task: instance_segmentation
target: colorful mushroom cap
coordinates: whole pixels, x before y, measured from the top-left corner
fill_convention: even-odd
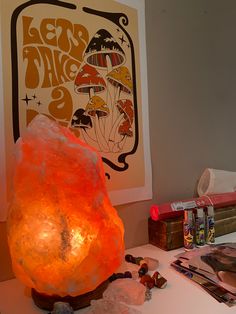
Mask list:
[[[104,100],[100,97],[95,95],[96,96],[91,97],[85,109],[90,116],[95,116],[97,113],[98,117],[106,117],[109,113],[109,109],[107,105]]]
[[[133,87],[131,76],[129,71],[127,67],[125,66],[121,66],[117,68],[108,73],[106,77],[111,84],[117,87],[120,87],[121,90],[129,94],[131,94]]]
[[[92,128],[92,123],[91,118],[90,116],[86,114],[85,110],[82,108],[78,108],[73,115],[72,121],[71,122],[71,126],[74,127],[79,127],[85,129]]]
[[[134,119],[134,115],[133,104],[131,100],[127,99],[121,99],[123,100],[118,100],[116,104],[117,108],[120,113],[120,114],[124,114],[124,120],[121,124],[118,129],[118,133],[121,135],[131,137],[133,136],[132,125]]]
[[[118,129],[118,133],[123,136],[125,136],[132,137],[133,135],[132,127],[129,121],[130,120],[126,120],[124,121],[123,121],[121,125],[120,125]]]
[[[118,100],[116,104],[117,108],[120,113],[120,114],[124,113],[124,119],[129,121],[130,125],[132,125],[134,117],[134,113],[133,104],[131,100],[127,99],[120,99],[122,100]]]
[[[108,55],[111,61],[112,67],[117,67],[125,62],[125,54],[120,46],[108,31],[104,29],[100,29],[93,37],[88,45],[84,54],[84,60],[89,64],[97,67],[102,69],[107,68],[107,60],[106,56]]]
[[[75,81],[75,91],[78,93],[82,93],[89,94],[91,88],[96,93],[101,92],[106,88],[106,84],[104,80],[98,71],[93,67],[88,64],[85,64],[80,70],[77,75]]]

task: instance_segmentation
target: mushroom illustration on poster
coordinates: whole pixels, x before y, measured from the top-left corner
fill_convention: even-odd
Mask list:
[[[103,160],[108,190],[114,205],[151,198],[151,171],[149,147],[147,85],[145,43],[144,0],[100,0],[42,1],[36,0],[26,1],[14,0],[4,6],[4,0],[1,3],[1,27],[4,31],[2,38],[2,77],[4,96],[2,100],[4,115],[4,127],[6,154],[5,159],[7,178],[14,143],[36,115],[43,114],[69,129],[79,138],[99,151]],[[8,76],[11,67],[11,78]]]

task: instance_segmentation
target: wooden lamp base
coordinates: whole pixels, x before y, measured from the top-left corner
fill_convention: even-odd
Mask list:
[[[35,305],[44,310],[52,311],[55,302],[64,302],[69,303],[73,310],[77,310],[86,307],[90,305],[91,300],[96,299],[102,298],[103,293],[107,287],[109,282],[109,280],[105,280],[107,281],[102,282],[97,288],[92,291],[86,293],[82,295],[76,296],[75,297],[69,296],[62,297],[55,295],[49,295],[37,292],[35,289],[31,289],[31,293],[33,301],[34,301]]]

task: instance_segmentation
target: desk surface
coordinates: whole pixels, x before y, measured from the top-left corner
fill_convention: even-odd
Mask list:
[[[174,270],[169,264],[175,259],[175,255],[183,251],[183,248],[167,252],[149,244],[127,250],[127,253],[133,254],[135,256],[147,256],[157,258],[160,263],[158,270],[168,281],[168,286],[164,289],[152,289],[152,298],[150,301],[146,301],[142,306],[132,306],[144,314],[149,314],[160,313],[171,314],[176,312],[183,314],[202,314],[200,313],[209,314],[222,314],[235,313],[236,309],[236,306],[230,308],[223,303],[219,303],[199,286]],[[37,308],[34,304],[27,290],[17,279],[10,280],[0,283],[0,314],[25,314],[48,313],[48,311],[44,311]],[[236,242],[236,232],[216,238],[216,243],[227,242]],[[80,314],[86,314],[87,308],[74,312]]]

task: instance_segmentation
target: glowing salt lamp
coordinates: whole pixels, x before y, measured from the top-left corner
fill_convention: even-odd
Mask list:
[[[86,296],[102,287],[109,277],[120,265],[124,257],[123,225],[115,210],[110,203],[105,186],[105,178],[101,158],[95,150],[82,142],[67,129],[42,115],[38,115],[29,125],[22,137],[17,140],[16,145],[17,158],[14,179],[14,192],[8,215],[8,239],[12,261],[13,269],[17,278],[32,289],[34,302],[40,307],[51,310],[55,300],[65,300],[71,303],[74,309],[88,305],[87,301],[74,304],[75,298],[82,295]],[[50,299],[49,305],[41,304],[41,300]]]

